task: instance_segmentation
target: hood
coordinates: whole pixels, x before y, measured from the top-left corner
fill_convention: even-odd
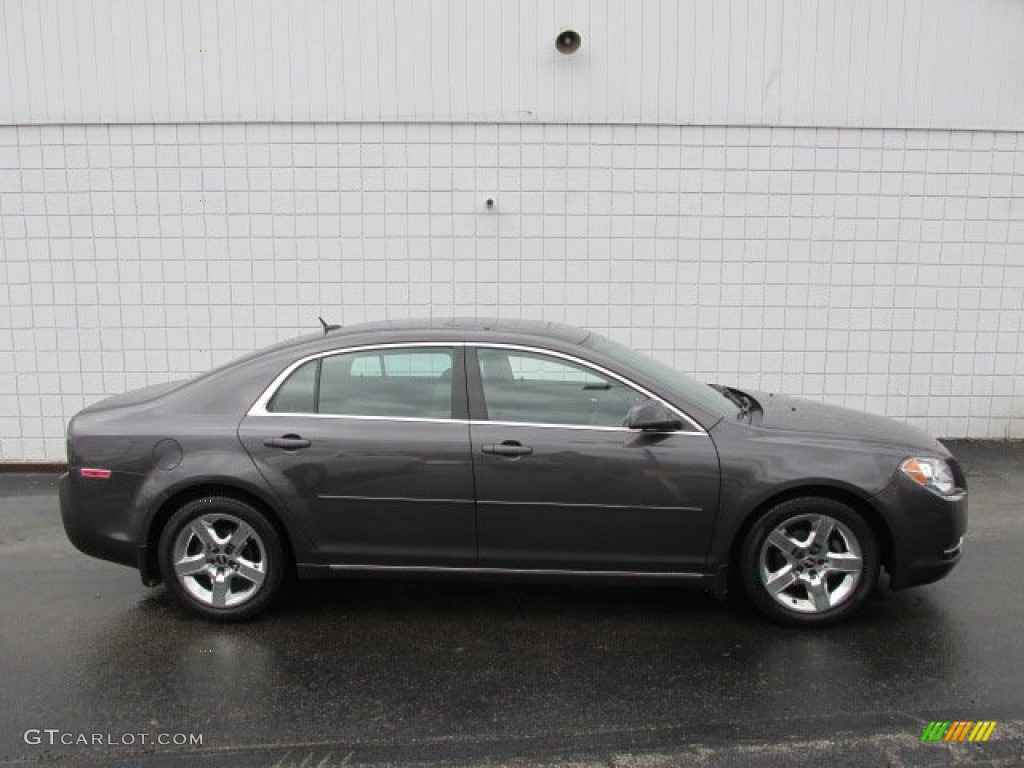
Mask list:
[[[753,425],[765,429],[824,434],[829,436],[903,447],[914,450],[922,450],[940,456],[950,456],[945,447],[934,438],[917,428],[896,420],[864,412],[805,399],[765,392],[746,390],[763,407],[763,413],[760,417],[755,412]]]

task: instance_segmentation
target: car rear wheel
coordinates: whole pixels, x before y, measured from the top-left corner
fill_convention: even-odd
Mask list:
[[[208,617],[224,620],[237,620],[249,617],[264,609],[278,596],[284,580],[285,556],[279,536],[265,515],[250,505],[237,499],[217,496],[193,500],[182,507],[171,517],[160,536],[159,559],[163,580],[172,594],[188,607]]]
[[[878,546],[871,527],[863,517],[850,507],[831,498],[803,497],[784,502],[767,511],[749,531],[743,545],[740,567],[744,589],[752,601],[763,613],[780,622],[799,625],[826,625],[842,620],[857,610],[874,588],[879,570]]]

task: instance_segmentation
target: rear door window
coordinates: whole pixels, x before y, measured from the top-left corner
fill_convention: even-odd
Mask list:
[[[321,362],[318,410],[322,414],[385,417],[452,419],[452,371],[454,356],[452,348],[431,347],[370,350],[338,354],[323,358]]]
[[[311,414],[446,419],[452,418],[452,368],[454,359],[453,348],[424,348],[368,350],[331,355],[307,362],[297,368],[280,386],[268,402],[267,411],[273,413]]]

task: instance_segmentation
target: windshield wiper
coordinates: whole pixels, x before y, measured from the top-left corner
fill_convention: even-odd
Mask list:
[[[740,390],[731,388],[730,391],[734,393],[740,402],[740,411],[737,418],[748,417],[748,421],[753,421],[753,410],[763,410],[759,402],[752,396]]]
[[[741,400],[740,410],[737,415],[737,419],[747,418],[749,422],[752,418],[751,410],[752,408],[752,400],[748,398]]]
[[[736,419],[747,418],[748,421],[752,421],[752,412],[755,410],[762,410],[761,406],[753,397],[742,391],[734,388],[721,385],[712,385],[715,389],[740,408]]]

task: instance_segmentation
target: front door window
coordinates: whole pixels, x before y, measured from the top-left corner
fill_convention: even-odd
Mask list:
[[[574,426],[624,427],[629,409],[648,398],[616,379],[567,360],[537,353],[512,349],[480,348],[478,354],[483,394],[489,421],[500,422],[552,424]]]

